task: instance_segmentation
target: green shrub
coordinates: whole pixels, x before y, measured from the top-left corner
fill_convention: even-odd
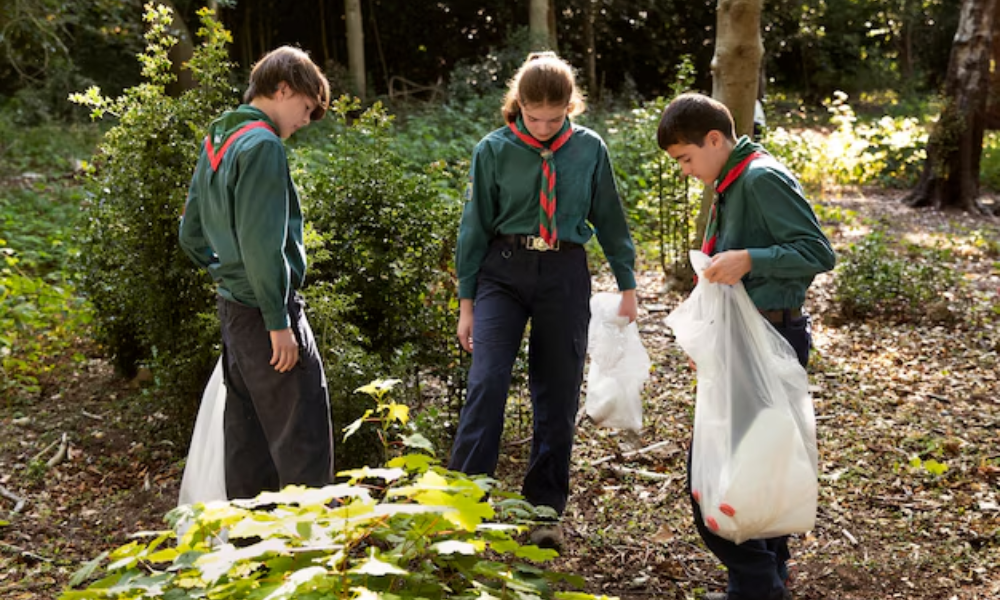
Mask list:
[[[600,134],[608,146],[620,194],[625,207],[632,235],[640,250],[638,254],[659,261],[664,271],[690,282],[688,251],[692,246],[695,229],[693,220],[697,213],[700,195],[683,175],[679,166],[657,145],[656,134],[660,118],[670,98],[657,98],[625,110],[609,111],[593,110],[583,114],[580,121]],[[692,87],[695,73],[691,57],[685,55],[676,68],[675,80],[671,86],[671,95],[676,96]]]
[[[985,135],[983,145],[980,168],[980,181],[983,186],[995,191],[1000,191],[1000,133],[993,131],[988,131]]]
[[[473,478],[438,467],[421,435],[407,434],[408,408],[385,398],[395,381],[377,381],[363,388],[376,402],[350,430],[374,421],[387,449],[405,445],[409,452],[391,460],[382,468],[364,468],[342,473],[346,482],[316,490],[291,485],[279,493],[266,493],[253,500],[179,506],[167,516],[173,528],[185,531],[178,536],[173,530],[148,534],[149,542],[134,541],[85,565],[70,580],[73,588],[91,577],[108,560],[103,577],[83,590],[66,589],[61,600],[148,598],[282,599],[425,598],[489,598],[519,600],[550,598],[581,600],[593,597],[582,593],[556,591],[567,583],[582,586],[581,578],[548,571],[536,564],[554,558],[556,552],[522,544],[517,540],[537,514],[521,497],[494,489],[494,482],[482,476]],[[401,434],[402,442],[389,442]]]
[[[211,119],[237,99],[228,79],[227,44],[232,39],[207,10],[201,11],[201,43],[189,65],[199,86],[177,98],[167,97],[164,86],[173,80],[167,53],[175,41],[168,33],[172,17],[168,8],[149,8],[144,16],[149,25],[145,53],[139,56],[145,81],[114,99],[103,97],[96,88],[71,96],[73,101],[91,107],[94,118],[117,117],[117,124],[105,134],[87,188],[91,198],[86,214],[81,256],[82,288],[95,307],[97,338],[115,358],[116,365],[126,373],[134,372],[139,364],[149,363],[167,397],[196,399],[214,361],[211,354],[218,337],[211,284],[204,272],[191,264],[178,248],[177,230],[204,130]]]
[[[331,283],[330,292],[354,298],[337,316],[357,330],[357,346],[378,359],[370,363],[406,380],[409,392],[415,390],[419,374],[445,379],[459,376],[458,349],[453,332],[457,312],[453,260],[461,203],[457,186],[436,184],[440,170],[429,173],[412,170],[396,150],[390,116],[378,102],[351,123],[349,116],[356,111],[357,103],[344,98],[335,101],[327,118],[339,121],[322,157],[315,152],[295,157],[300,166],[295,175],[302,188],[303,209],[316,236],[310,247],[310,278]],[[317,328],[339,327],[338,322],[323,322],[321,317],[314,322]],[[345,399],[352,388],[340,386],[340,397]]]
[[[910,246],[902,249],[892,244],[883,231],[875,231],[849,246],[848,251],[841,256],[835,272],[835,286],[834,297],[839,306],[841,316],[848,319],[883,318],[901,322],[924,320],[949,322],[955,319],[956,307],[962,304],[964,296],[959,288],[960,280],[955,270],[948,267],[948,251]]]
[[[36,128],[4,127],[5,115],[0,116],[0,155],[5,155],[0,168],[2,191],[0,195],[0,395],[10,403],[39,393],[38,376],[51,369],[61,355],[81,337],[85,337],[92,314],[89,304],[78,294],[76,278],[68,265],[79,252],[76,230],[82,221],[79,214],[84,193],[66,176],[75,158],[89,155],[97,138],[97,128],[44,126]]]

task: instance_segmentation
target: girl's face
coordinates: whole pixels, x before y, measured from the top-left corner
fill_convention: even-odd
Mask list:
[[[542,142],[549,141],[562,127],[568,115],[568,105],[529,104],[520,103],[523,121],[529,133],[536,139]]]

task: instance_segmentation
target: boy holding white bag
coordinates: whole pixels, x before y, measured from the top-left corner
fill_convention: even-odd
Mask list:
[[[719,386],[735,400],[716,412],[725,419],[724,439],[734,451],[726,475],[738,480],[739,458],[743,446],[782,437],[770,424],[784,422],[790,435],[776,441],[796,450],[811,469],[815,486],[815,427],[805,377],[811,341],[809,316],[801,312],[806,292],[816,274],[833,269],[835,255],[794,175],[747,137],[736,138],[733,117],[724,105],[704,95],[691,93],[678,96],[664,110],[657,133],[658,145],[681,165],[684,175],[695,177],[717,191],[702,246],[705,264],[697,265],[701,281],[690,299],[667,318],[679,341],[700,369],[696,430],[688,481],[702,467],[697,446],[703,394],[708,386]],[[787,535],[737,542],[724,538],[722,521],[736,513],[729,504],[713,505],[700,502],[698,489],[691,490],[696,527],[708,547],[727,567],[729,581],[726,594],[706,594],[706,600],[779,600],[791,598],[786,587],[788,554]],[[677,322],[696,318],[707,300],[726,303],[715,321],[706,320],[701,324],[714,327],[721,356],[698,354],[698,344],[707,345],[706,339],[682,341]],[[747,296],[763,319],[757,319],[753,310],[740,310],[740,295]],[[789,479],[788,474],[769,472],[770,464],[756,466],[769,477]],[[721,515],[703,514],[704,506],[721,509]],[[770,436],[757,437],[760,429],[770,426]],[[691,301],[702,301],[702,306],[692,307]],[[759,445],[755,449],[773,453]]]

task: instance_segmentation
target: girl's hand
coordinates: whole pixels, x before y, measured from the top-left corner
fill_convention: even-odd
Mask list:
[[[460,313],[457,331],[457,336],[462,347],[468,352],[473,352],[473,299],[460,299]]]
[[[634,289],[622,291],[622,296],[619,307],[618,316],[628,318],[629,323],[634,322],[637,318],[637,307],[636,290]]]

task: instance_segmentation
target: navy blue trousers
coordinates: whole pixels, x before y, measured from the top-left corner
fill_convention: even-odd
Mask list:
[[[692,506],[695,524],[699,534],[710,551],[727,567],[729,600],[781,600],[784,592],[784,582],[788,577],[787,562],[790,558],[787,536],[765,539],[748,540],[738,545],[711,532],[704,523],[699,506],[691,494],[690,464],[691,456],[689,451],[687,489]],[[810,322],[808,315],[780,324],[774,324],[776,330],[790,343],[803,367],[807,366],[811,340]]]
[[[469,474],[494,474],[498,462],[506,402],[512,378],[512,370],[527,324],[531,322],[529,345],[529,382],[533,412],[533,434],[530,461],[523,481],[522,494],[533,505],[551,507],[561,514],[565,508],[569,494],[570,462],[587,344],[591,282],[585,250],[578,246],[544,253],[517,247],[505,241],[494,240],[480,268],[474,307],[472,363],[469,374],[467,394],[448,467]]]
[[[321,488],[333,479],[333,454],[332,431],[327,383],[319,353],[304,311],[304,302],[297,294],[288,302],[291,326],[299,345],[299,363],[290,371],[280,374],[269,364],[272,353],[270,338],[260,310],[218,297],[217,303],[223,338],[223,371],[227,392],[224,425],[226,489],[229,499],[254,498],[263,491],[278,491],[291,483]]]

